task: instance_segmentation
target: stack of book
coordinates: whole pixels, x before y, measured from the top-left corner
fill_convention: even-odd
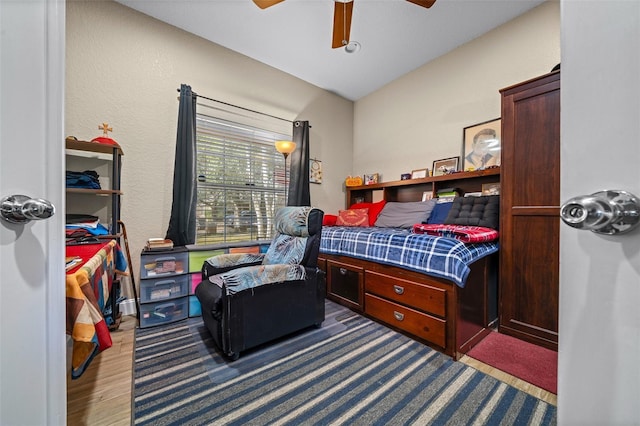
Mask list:
[[[456,188],[445,188],[438,190],[436,194],[438,198],[438,202],[440,203],[445,202],[449,202],[454,200],[454,198],[460,196],[462,192],[460,189]]]
[[[146,249],[150,251],[167,250],[172,249],[174,245],[172,240],[168,239],[160,238],[149,238],[146,244]]]

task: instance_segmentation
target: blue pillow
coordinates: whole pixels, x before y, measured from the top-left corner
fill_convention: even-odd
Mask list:
[[[454,202],[446,202],[444,203],[437,203],[433,209],[429,217],[425,223],[432,224],[443,224],[448,215],[449,212]]]

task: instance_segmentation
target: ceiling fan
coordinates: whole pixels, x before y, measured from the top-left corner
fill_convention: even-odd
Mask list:
[[[348,46],[350,39],[350,31],[354,0],[334,0],[334,14],[333,31],[332,48],[338,48]],[[264,9],[275,5],[285,0],[252,0],[256,5],[262,9]],[[407,0],[407,1],[426,8],[430,8],[434,4],[436,0]]]

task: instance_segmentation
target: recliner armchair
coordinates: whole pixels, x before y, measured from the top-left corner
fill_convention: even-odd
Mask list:
[[[202,281],[194,291],[201,304],[203,320],[215,343],[228,358],[235,361],[242,351],[314,325],[319,327],[325,319],[325,297],[326,293],[324,272],[317,268],[323,215],[323,211],[310,207],[284,207],[277,211],[275,218],[275,236],[266,254],[225,254],[212,257],[205,261],[202,268]]]

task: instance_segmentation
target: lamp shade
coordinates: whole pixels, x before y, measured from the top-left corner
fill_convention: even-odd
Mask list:
[[[296,146],[296,142],[290,141],[280,140],[275,142],[275,146],[277,151],[283,154],[285,157],[295,150]]]

